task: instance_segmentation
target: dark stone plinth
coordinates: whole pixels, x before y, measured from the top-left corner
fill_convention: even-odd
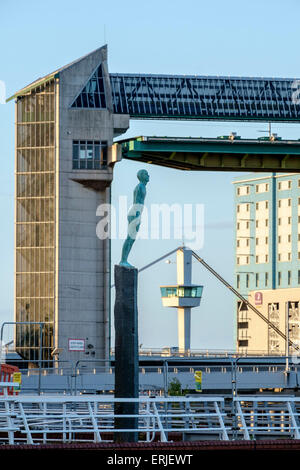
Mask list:
[[[115,338],[115,398],[139,398],[139,375],[138,336],[137,286],[138,269],[115,265],[115,288],[116,294],[114,312]],[[128,417],[117,417],[115,420],[115,429],[137,429],[138,425],[138,418]],[[139,407],[137,403],[121,403],[115,403],[115,414],[123,415],[128,414],[138,414]],[[138,432],[116,432],[114,438],[115,442],[137,442],[138,438]]]

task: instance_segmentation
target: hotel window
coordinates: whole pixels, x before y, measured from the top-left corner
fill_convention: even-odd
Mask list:
[[[278,239],[278,243],[281,243],[281,236],[279,234]]]
[[[288,242],[291,242],[291,235],[289,233],[288,238]]]
[[[240,205],[237,205],[237,211],[239,214],[240,210]]]
[[[288,202],[288,206],[291,206],[291,199],[289,197]]]
[[[256,287],[260,286],[259,285],[259,273],[256,273],[255,280]]]
[[[268,254],[266,254],[265,257],[265,261],[267,264],[268,260]]]
[[[73,140],[73,169],[78,169],[97,170],[102,169],[107,167],[107,141],[93,141]]]
[[[246,274],[246,288],[249,288],[249,274]]]
[[[260,256],[256,255],[256,263],[260,262],[259,261],[259,257]]]
[[[265,237],[265,244],[268,244],[268,237]]]
[[[281,200],[278,200],[278,207],[281,207]]]
[[[238,266],[240,263],[240,259],[241,258],[237,257],[237,262]]]
[[[257,220],[256,220],[256,227],[257,229],[259,225],[259,221]]]
[[[259,208],[259,202],[256,202],[256,210],[260,209]]]
[[[237,230],[241,229],[240,228],[240,223],[238,221],[237,226]]]
[[[288,252],[288,261],[292,260],[291,259],[291,252]]]
[[[240,287],[240,275],[237,275],[237,289],[241,288]]]
[[[291,271],[288,271],[288,285],[292,284],[291,283]]]
[[[259,238],[256,238],[256,245],[260,244],[259,243]]]
[[[268,202],[268,201],[265,201],[265,208],[268,209],[268,205],[269,207]]]
[[[278,184],[278,190],[281,190],[282,184],[280,181]]]
[[[281,284],[281,272],[278,272],[278,286],[282,285]]]
[[[290,226],[291,222],[291,217],[288,217],[288,223]]]
[[[278,257],[278,261],[281,261],[281,254],[279,252]]]
[[[265,286],[268,286],[268,272],[266,272],[265,275]]]
[[[300,270],[298,270],[298,284],[300,284]]]
[[[265,219],[265,226],[268,227],[268,219]]]
[[[281,218],[278,218],[278,225],[281,225]]]
[[[250,225],[248,220],[246,223],[246,228],[248,229]]]

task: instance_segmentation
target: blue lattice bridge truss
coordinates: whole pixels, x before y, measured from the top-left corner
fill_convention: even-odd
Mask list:
[[[139,75],[127,74],[110,74],[110,78],[114,110],[116,113],[127,114],[134,118],[171,119],[190,119],[237,120],[248,121],[255,120],[289,122],[298,122],[300,118],[300,101],[298,97],[298,89],[300,85],[300,80],[294,79],[249,78],[193,76]]]

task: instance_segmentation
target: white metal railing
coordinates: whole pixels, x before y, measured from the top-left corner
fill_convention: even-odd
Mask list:
[[[110,396],[83,395],[79,396],[46,395],[40,396],[0,396],[0,443],[16,444],[21,443],[35,444],[57,442],[98,442],[113,441],[114,433],[127,432],[137,432],[141,441],[150,442],[157,438],[164,442],[175,437],[173,433],[179,433],[181,439],[188,439],[191,434],[196,434],[199,440],[212,438],[221,440],[240,439],[250,440],[260,438],[273,439],[287,437],[300,440],[300,397],[277,395],[271,396],[236,396],[233,402],[225,401],[223,397],[212,396],[155,398],[143,397],[136,399],[116,399]],[[138,415],[118,415],[114,413],[115,402],[136,402],[140,403]],[[138,426],[134,429],[114,429],[115,418],[119,416],[137,418]]]
[[[221,439],[229,440],[226,422],[226,414],[224,408],[224,399],[220,397],[206,397],[186,398],[182,397],[158,398],[141,397],[137,399],[115,399],[109,396],[97,396],[93,395],[72,397],[60,396],[44,396],[21,396],[0,398],[0,442],[9,444],[24,443],[33,444],[55,442],[89,442],[113,441],[114,432],[138,432],[140,440],[150,442],[157,436],[161,441],[167,442],[169,432],[182,434],[194,432],[204,435],[214,433]],[[114,429],[114,418],[124,416],[114,414],[114,403],[119,402],[133,402],[138,400],[139,406],[139,415],[125,415],[129,417],[138,417],[138,429]]]
[[[236,437],[248,440],[252,438],[282,438],[287,437],[295,439],[300,439],[300,397],[282,396],[279,393],[278,396],[240,396],[235,398],[236,411],[235,415]]]

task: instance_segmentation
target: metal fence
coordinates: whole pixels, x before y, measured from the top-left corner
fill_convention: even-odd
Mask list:
[[[117,432],[138,432],[139,441],[150,442],[157,440],[164,442],[171,440],[234,440],[300,438],[300,397],[264,396],[235,397],[233,402],[226,400],[222,397],[181,397],[163,398],[141,397],[137,399],[116,399],[109,396],[33,396],[19,396],[0,397],[0,444],[32,444],[62,442],[112,442]],[[137,415],[118,415],[114,413],[115,402],[132,402],[139,401],[139,411]],[[114,429],[114,419],[121,416],[125,418],[138,417],[138,425],[137,429]],[[232,405],[236,408],[235,414]]]

